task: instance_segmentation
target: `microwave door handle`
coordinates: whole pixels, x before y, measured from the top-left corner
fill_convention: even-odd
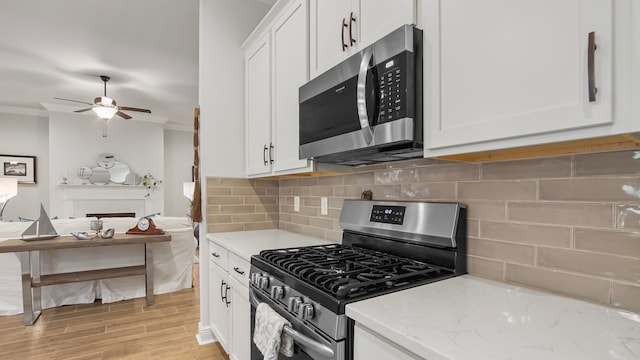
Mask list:
[[[365,140],[367,145],[371,145],[373,138],[373,132],[369,124],[369,118],[367,112],[366,85],[366,77],[369,65],[373,55],[373,48],[368,46],[364,51],[358,75],[357,86],[357,108],[360,125]]]

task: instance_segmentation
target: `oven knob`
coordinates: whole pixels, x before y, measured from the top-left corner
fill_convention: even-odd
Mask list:
[[[298,310],[301,304],[302,304],[302,300],[301,297],[290,297],[288,300],[288,309],[290,312],[295,314]]]
[[[284,294],[284,290],[282,286],[272,286],[271,288],[270,295],[272,299],[277,300],[283,298]]]
[[[269,284],[269,278],[266,276],[259,276],[257,280],[257,287],[260,289],[267,289]]]
[[[297,317],[302,320],[308,320],[313,318],[314,314],[314,309],[312,304],[308,303],[305,303],[300,305]]]

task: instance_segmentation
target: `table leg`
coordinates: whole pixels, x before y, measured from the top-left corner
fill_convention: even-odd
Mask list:
[[[26,251],[24,252],[17,252],[16,254],[21,264],[22,283],[23,303],[23,308],[24,316],[23,321],[25,325],[33,325],[40,315],[41,313],[41,288],[39,287],[32,289],[31,284],[34,277],[39,281],[40,275],[40,256],[39,251],[30,252]]]
[[[151,305],[154,303],[153,284],[153,262],[152,245],[146,242],[144,246],[145,248],[145,262],[146,270],[145,275],[146,297],[146,301],[147,305]]]

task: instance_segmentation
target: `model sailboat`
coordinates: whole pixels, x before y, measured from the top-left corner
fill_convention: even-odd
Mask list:
[[[45,240],[54,238],[59,236],[55,230],[42,204],[41,203],[40,217],[32,223],[21,235],[21,239],[25,241],[40,240]]]

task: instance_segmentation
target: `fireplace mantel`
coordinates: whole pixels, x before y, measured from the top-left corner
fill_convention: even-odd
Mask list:
[[[147,191],[146,187],[138,185],[125,185],[111,184],[107,185],[79,184],[61,184],[57,186],[62,190],[62,195],[64,212],[64,216],[75,217],[82,217],[89,213],[114,212],[135,212],[136,216],[144,216],[153,212],[152,206],[153,192],[147,198]]]

